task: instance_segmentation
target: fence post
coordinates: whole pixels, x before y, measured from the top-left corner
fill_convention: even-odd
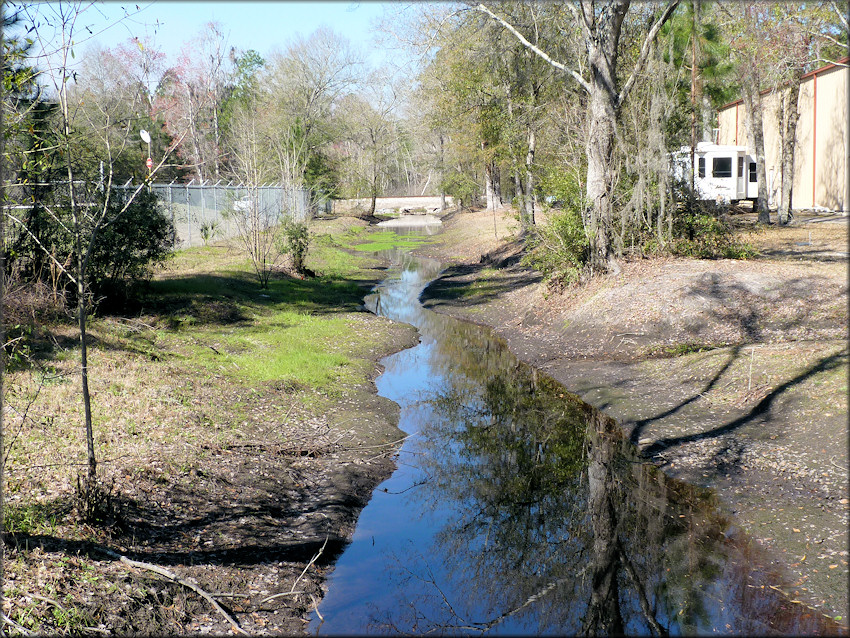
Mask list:
[[[201,210],[199,222],[199,226],[202,228],[206,221],[205,206],[205,189],[203,179],[200,183],[200,188]]]
[[[177,240],[178,236],[177,233],[175,216],[173,204],[173,200],[172,189],[174,181],[174,180],[166,186],[168,194],[168,207],[172,225],[173,232],[172,245],[172,249],[176,249],[177,245]]]
[[[187,237],[188,247],[191,247],[192,243],[191,235],[190,206],[189,190],[189,186],[194,180],[194,178],[191,182],[186,184],[185,189],[186,213]]]

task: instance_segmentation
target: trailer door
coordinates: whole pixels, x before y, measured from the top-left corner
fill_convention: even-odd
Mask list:
[[[758,196],[758,192],[757,173],[756,162],[750,159],[749,161],[747,197],[749,199],[756,199]]]
[[[737,164],[736,193],[734,199],[738,200],[747,198],[747,187],[744,168],[745,158],[739,155],[735,158]]]

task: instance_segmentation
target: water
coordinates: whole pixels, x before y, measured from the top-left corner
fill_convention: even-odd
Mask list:
[[[308,629],[314,633],[565,634],[824,633],[836,629],[828,620],[782,594],[788,588],[769,560],[719,513],[713,493],[666,478],[661,472],[641,462],[615,423],[546,377],[518,362],[488,330],[422,309],[418,294],[441,270],[438,262],[395,254],[395,273],[365,300],[371,310],[418,327],[422,343],[384,359],[385,373],[377,380],[378,392],[401,405],[400,428],[411,435],[398,453],[398,470],[377,489],[361,516],[352,542],[340,557],[328,582],[329,589]]]

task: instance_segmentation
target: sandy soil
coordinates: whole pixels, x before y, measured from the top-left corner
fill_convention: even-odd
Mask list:
[[[624,263],[620,276],[599,278],[561,292],[551,290],[533,273],[519,264],[519,247],[511,241],[512,217],[479,211],[445,216],[443,242],[420,251],[451,266],[424,294],[425,304],[435,310],[494,327],[520,359],[542,369],[593,405],[613,415],[644,454],[672,476],[716,489],[727,508],[757,541],[772,550],[788,571],[796,589],[788,593],[827,614],[848,617],[847,218],[803,217],[789,227],[750,233],[762,256],[751,261],[668,259],[641,260]]]

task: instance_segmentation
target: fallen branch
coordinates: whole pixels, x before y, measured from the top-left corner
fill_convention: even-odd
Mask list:
[[[242,629],[234,618],[228,614],[226,610],[207,592],[195,584],[187,580],[181,578],[172,572],[160,566],[148,563],[133,560],[105,548],[100,550],[110,556],[119,560],[123,563],[136,568],[154,572],[193,591],[209,602],[232,626],[235,631],[243,635],[250,635]]]
[[[24,635],[30,636],[35,634],[13,620],[4,614],[3,613],[2,618],[5,623],[13,627],[19,631]],[[5,634],[5,632],[0,632],[1,633]]]
[[[65,612],[66,610],[58,601],[40,595],[34,594],[30,594],[30,597],[45,602],[54,606],[60,610],[60,611]]]
[[[839,465],[834,462],[835,456],[834,454],[830,459],[830,463],[835,467],[840,470],[845,471],[848,469]]]
[[[389,447],[393,446],[410,438],[417,435],[419,432],[414,432],[399,439],[386,443],[374,445],[364,446],[357,446],[349,448],[345,448],[345,451],[356,451],[369,449]]]
[[[260,601],[260,605],[278,597],[290,595],[294,595],[296,587],[307,571],[318,559],[322,554],[327,544],[330,535],[326,535],[326,538],[323,544],[315,556],[310,560],[296,580],[294,582],[289,592],[284,592],[270,596]]]

